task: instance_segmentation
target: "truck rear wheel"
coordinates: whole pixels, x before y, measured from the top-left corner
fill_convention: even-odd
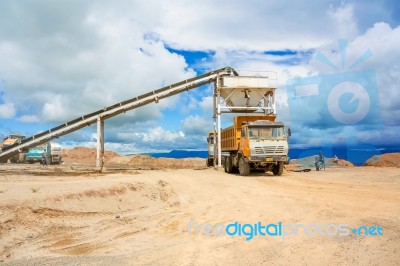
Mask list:
[[[227,161],[226,156],[223,161],[224,170],[227,174],[228,171],[227,170],[227,164],[226,163]]]
[[[239,171],[240,175],[245,176],[249,175],[250,171],[250,166],[246,161],[244,157],[242,157],[244,156],[240,157],[239,162]]]
[[[274,166],[272,170],[272,171],[274,175],[278,175],[278,176],[282,175],[284,166],[282,162],[280,162]]]
[[[225,156],[225,172],[230,173],[234,172],[233,171],[232,158],[231,156],[227,156],[226,158]]]

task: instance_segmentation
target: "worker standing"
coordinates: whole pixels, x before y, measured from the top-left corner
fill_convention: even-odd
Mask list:
[[[43,149],[42,154],[42,167],[47,166],[47,158],[46,151],[47,150]]]
[[[316,155],[315,158],[315,163],[316,171],[320,171],[322,168],[325,169],[325,158],[322,152],[322,150],[317,157]]]

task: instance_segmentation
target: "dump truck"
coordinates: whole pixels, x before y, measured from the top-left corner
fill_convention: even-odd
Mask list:
[[[48,164],[56,164],[54,163],[60,164],[62,161],[62,146],[57,143],[53,142],[49,142],[42,145],[37,146],[33,148],[30,148],[26,154],[25,152],[25,160],[28,164],[29,163],[41,162],[42,158],[42,156],[43,150],[46,154],[46,157],[48,161]]]
[[[209,131],[207,139],[208,149],[208,156],[206,160],[206,163],[207,167],[214,166],[215,151],[214,146],[214,142],[215,140],[214,135],[214,131]]]
[[[276,115],[264,115],[262,116],[254,115],[252,116],[237,116],[233,118],[233,125],[221,130],[221,150],[224,154],[223,159],[225,172],[230,173],[239,171],[240,175],[248,176],[251,170],[259,170],[270,171],[275,175],[282,175],[284,166],[288,161],[288,140],[283,122],[276,122]],[[289,129],[288,135],[291,134]]]
[[[3,140],[0,144],[0,153],[4,150],[11,146],[16,145],[22,143],[20,142],[26,138],[26,137],[22,135],[18,134],[10,134],[9,136],[3,139]],[[24,155],[23,153],[19,153],[9,159],[11,163],[15,163],[24,161]],[[2,161],[2,163],[6,163],[8,161]]]

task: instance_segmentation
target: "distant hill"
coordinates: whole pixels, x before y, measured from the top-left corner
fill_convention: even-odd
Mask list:
[[[375,155],[379,155],[387,153],[400,152],[400,147],[384,147],[358,146],[356,147],[320,147],[298,148],[290,148],[289,153],[289,159],[295,159],[304,158],[318,154],[321,150],[326,158],[332,158],[335,154],[341,159],[349,161],[355,165],[360,166],[364,165],[366,161],[370,158]],[[145,153],[142,155],[148,155],[157,158],[163,157],[164,158],[207,158],[208,153],[206,150],[202,151],[180,150],[173,150],[166,153]]]
[[[153,157],[156,158],[161,158],[159,157],[168,158],[179,158],[177,159],[184,158],[207,158],[208,154],[208,152],[206,151],[199,151],[181,150],[173,150],[167,153],[146,153],[143,155],[148,155]]]

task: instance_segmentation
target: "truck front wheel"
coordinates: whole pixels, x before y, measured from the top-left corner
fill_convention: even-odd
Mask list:
[[[272,171],[274,175],[278,175],[278,176],[282,175],[284,166],[283,163],[284,162],[280,162],[274,166],[272,170]]]
[[[244,156],[240,157],[239,162],[239,171],[240,175],[245,176],[249,175],[250,171],[250,166],[246,161],[244,157],[242,157]]]

